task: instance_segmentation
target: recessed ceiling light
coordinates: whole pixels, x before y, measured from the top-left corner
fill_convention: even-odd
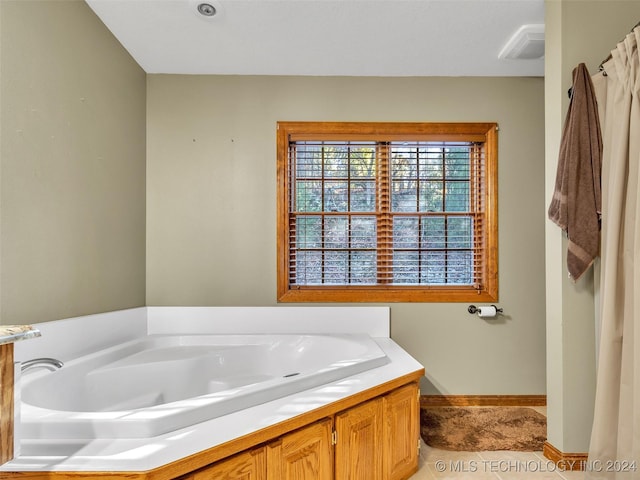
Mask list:
[[[199,3],[197,6],[197,11],[202,15],[207,17],[211,17],[215,15],[216,13],[216,8],[212,5],[209,3]]]

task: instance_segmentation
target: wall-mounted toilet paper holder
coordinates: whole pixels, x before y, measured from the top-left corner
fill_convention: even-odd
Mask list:
[[[476,305],[469,305],[467,311],[471,314],[475,314],[480,312],[480,308],[475,306]],[[502,314],[504,309],[500,308],[499,308],[495,305],[491,305],[491,307],[495,308],[496,315],[497,314]]]

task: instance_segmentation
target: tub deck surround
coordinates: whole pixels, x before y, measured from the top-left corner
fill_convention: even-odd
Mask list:
[[[41,336],[28,342],[19,342],[15,344],[15,361],[24,361],[35,358],[44,357],[50,357],[65,361],[105,348],[147,335],[147,314],[146,307],[130,309],[38,323],[37,328],[41,331]]]
[[[372,337],[390,337],[389,307],[305,307],[288,306],[284,307],[147,307],[148,329],[149,334],[305,334],[367,334]]]
[[[389,338],[389,307],[204,307],[149,307],[61,321],[60,326],[65,333],[55,331],[57,322],[47,322],[40,349],[17,349],[21,360],[41,356],[53,356],[68,361],[79,356],[80,346],[55,344],[46,340],[47,335],[60,340],[66,335],[77,343],[92,332],[105,331],[108,337],[102,343],[113,344],[121,342],[123,337],[133,340],[152,334],[168,335],[285,333],[310,334],[368,334],[389,360],[386,364],[340,379],[183,428],[148,438],[48,439],[22,439],[20,456],[0,467],[2,478],[38,478],[38,472],[60,472],[60,477],[80,475],[84,472],[96,472],[96,477],[111,474],[116,478],[160,479],[177,477],[260,443],[270,440],[303,424],[315,421],[411,382],[417,382],[425,371],[420,364]],[[132,327],[125,333],[109,333],[108,324]],[[48,372],[29,374],[46,376]],[[368,313],[373,320],[367,323]],[[144,331],[139,327],[144,321]],[[272,322],[274,331],[268,326]]]
[[[372,337],[390,337],[389,307],[156,307],[150,306],[51,321],[37,324],[42,336],[31,341],[15,343],[16,360],[21,361],[44,356],[56,358],[65,361],[115,345],[153,334],[189,335],[196,334],[366,334]]]

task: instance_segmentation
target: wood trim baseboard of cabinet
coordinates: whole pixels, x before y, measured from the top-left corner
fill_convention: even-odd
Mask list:
[[[420,400],[421,406],[428,406],[432,407],[441,406],[547,406],[546,395],[421,395]]]

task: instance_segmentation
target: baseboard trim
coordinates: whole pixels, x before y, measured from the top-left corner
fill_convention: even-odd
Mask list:
[[[546,406],[547,402],[546,395],[421,395],[420,400],[421,406],[521,406]]]
[[[547,441],[545,441],[543,447],[543,456],[556,464],[561,471],[583,471],[587,463],[588,457],[588,453],[563,453]]]

